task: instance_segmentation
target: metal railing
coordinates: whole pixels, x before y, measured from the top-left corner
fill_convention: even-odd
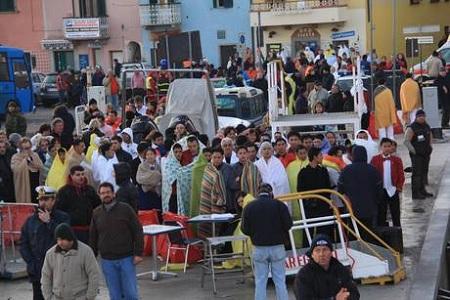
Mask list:
[[[181,24],[181,3],[177,3],[173,4],[166,4],[144,5],[139,5],[140,17],[140,21],[142,26],[167,26]]]
[[[251,11],[258,12],[264,12],[268,11],[275,12],[289,12],[302,11],[312,9],[328,8],[339,7],[347,6],[347,0],[286,0],[288,1],[280,0],[266,0],[266,3],[256,3],[255,4],[253,0],[251,6]]]

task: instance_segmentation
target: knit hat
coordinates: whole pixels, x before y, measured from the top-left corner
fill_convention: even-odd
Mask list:
[[[416,118],[420,116],[425,116],[426,114],[424,110],[420,109],[416,112]]]
[[[65,223],[62,223],[58,225],[55,230],[55,239],[59,239],[58,238],[69,241],[74,241],[76,238],[74,233],[72,229],[69,225]]]
[[[327,235],[323,234],[317,234],[312,241],[309,252],[308,251],[309,255],[311,255],[315,247],[320,246],[327,246],[332,252],[333,250],[333,245],[330,239]]]

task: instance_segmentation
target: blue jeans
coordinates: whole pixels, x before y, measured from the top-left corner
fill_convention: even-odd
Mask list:
[[[278,300],[288,300],[288,293],[285,281],[285,260],[286,254],[284,245],[276,245],[274,246],[254,246],[252,258],[253,259],[255,283],[255,300],[266,300],[266,290],[269,272],[270,270],[276,290],[276,295]]]
[[[111,260],[101,259],[101,265],[102,269],[109,292],[110,299],[113,300],[125,299],[128,300],[139,300],[137,282],[135,266],[133,263],[133,256],[129,256],[121,259],[115,260]]]
[[[119,109],[118,108],[118,95],[109,95],[111,96],[107,96],[107,103],[108,103],[112,104],[115,110]]]

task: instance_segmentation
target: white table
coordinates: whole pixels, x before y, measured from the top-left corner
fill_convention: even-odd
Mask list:
[[[157,254],[157,246],[156,237],[161,234],[169,233],[170,232],[181,231],[183,228],[179,226],[171,226],[165,225],[153,224],[149,225],[143,226],[143,234],[151,236],[152,240],[152,253],[154,268],[154,270],[137,274],[137,276],[142,276],[152,274],[152,280],[155,281],[158,279],[158,274],[176,277],[177,275],[176,273],[159,271],[158,269]]]
[[[216,237],[216,233],[215,224],[218,223],[227,223],[233,220],[234,220],[235,216],[232,214],[227,213],[225,214],[205,214],[199,215],[188,220],[188,223],[211,223],[212,225],[212,237]]]

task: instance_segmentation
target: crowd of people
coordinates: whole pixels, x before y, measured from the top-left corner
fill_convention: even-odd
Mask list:
[[[403,163],[397,153],[392,126],[397,122],[391,93],[381,77],[375,93],[375,117],[381,141],[378,146],[366,130],[357,131],[353,142],[331,131],[312,135],[293,130],[285,134],[278,132],[272,137],[269,128],[240,126],[221,128],[212,140],[182,120],[163,133],[150,126],[136,138],[131,125],[133,119],[146,116],[153,120],[161,110],[161,97],[153,97],[155,91],[164,93],[164,85],[151,86],[152,80],[135,71],[132,78],[134,94],[126,104],[124,121],[118,114],[118,99],[114,97],[120,89],[117,68],[102,78],[100,69],[93,75],[92,83],[107,86],[108,111],[100,111],[95,99],[88,100],[83,120],[87,124],[82,136],[74,135],[75,121],[65,105],[56,106],[50,124],[43,124],[32,138],[25,137],[26,122],[14,106],[8,107],[10,122],[5,131],[0,131],[0,197],[7,202],[35,203],[39,205],[35,214],[28,219],[22,230],[21,249],[33,287],[34,299],[66,299],[70,294],[93,300],[97,291],[100,271],[95,260],[97,254],[101,255],[100,266],[112,299],[138,299],[135,265],[143,259],[143,232],[137,216],[138,211],[154,209],[190,217],[202,214],[231,213],[242,219],[240,227],[236,222],[219,226],[218,235],[231,235],[241,231],[252,240],[257,299],[265,299],[268,265],[272,265],[272,273],[279,299],[288,299],[283,264],[286,255],[282,236],[292,227],[292,221],[302,218],[298,203],[283,204],[274,199],[283,194],[319,189],[336,189],[348,198],[357,217],[372,231],[379,226],[388,226],[387,211],[391,213],[392,226],[400,227],[400,195],[404,186]],[[350,274],[330,255],[337,235],[333,226],[316,227],[318,235],[311,245],[309,266],[302,269],[296,278],[295,291],[300,300],[306,297],[346,299],[360,299]],[[302,91],[296,96],[293,112],[335,112],[343,110],[350,95],[343,94],[334,83],[335,62],[339,70],[353,61],[340,56],[332,63],[320,52],[315,56],[305,50],[296,61],[285,59],[283,68],[293,74],[291,92],[300,91],[310,77],[314,87],[304,100]],[[401,92],[404,122],[409,125],[405,139],[413,167],[413,199],[423,199],[434,196],[426,190],[431,151],[431,129],[427,124],[416,82],[408,75]],[[267,88],[263,64],[258,65],[249,52],[245,59],[231,58],[224,76],[236,84],[243,72],[254,73],[253,84]],[[310,200],[304,202],[304,217],[311,218],[332,215],[331,207],[321,202]],[[328,270],[339,273],[340,282],[318,290],[329,277]],[[211,237],[212,225],[204,223],[199,226],[197,235],[202,238]],[[343,212],[346,205],[325,193]],[[444,82],[441,92],[448,96],[449,86]],[[280,217],[267,227],[276,210]],[[304,247],[309,246],[306,239],[301,239]],[[170,71],[163,76],[170,78]]]

